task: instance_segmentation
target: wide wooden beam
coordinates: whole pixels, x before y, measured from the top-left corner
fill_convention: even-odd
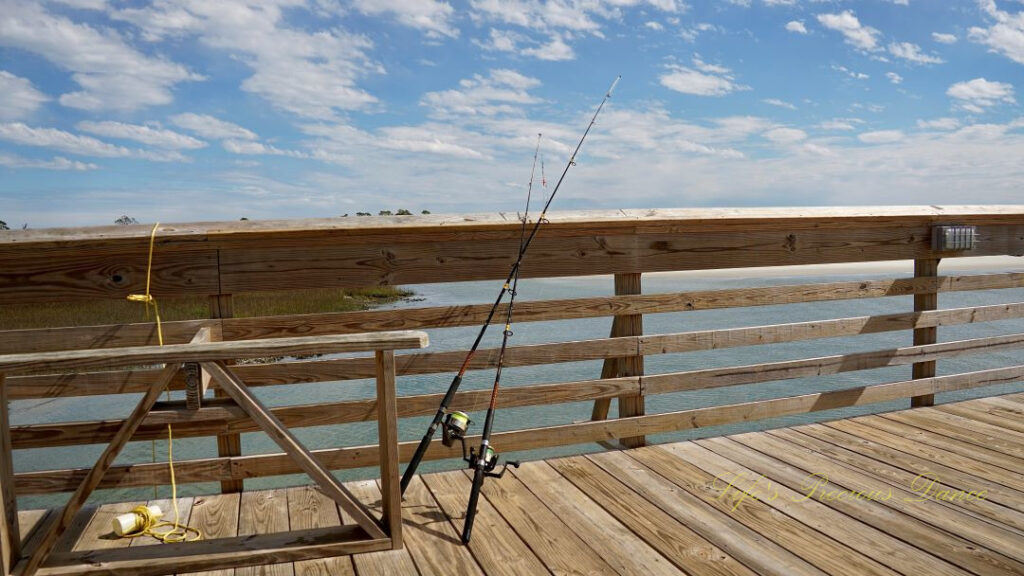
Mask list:
[[[401,504],[402,498],[399,476],[399,462],[394,351],[377,351],[375,355],[377,370],[376,380],[377,400],[378,448],[380,458],[380,474],[382,509],[383,514],[382,523],[387,533],[391,537],[393,549],[400,549],[403,545]]]
[[[168,382],[181,367],[177,364],[168,364],[161,373],[159,378],[154,382],[97,460],[95,465],[88,471],[63,509],[57,521],[50,526],[40,540],[38,545],[20,572],[24,576],[34,576],[39,567],[45,562],[59,538],[67,530],[75,516],[112,466],[117,456],[130,439],[139,425],[165,389]]]
[[[233,309],[233,298],[231,294],[213,294],[208,297],[208,304],[211,318],[223,320],[234,316]],[[233,457],[242,455],[241,435],[237,433],[230,434],[219,434],[216,439],[218,453],[218,457]],[[244,480],[238,479],[221,480],[221,494],[238,493],[244,491]],[[216,387],[214,391],[215,398],[229,398],[228,394],[220,387]],[[224,340],[221,328],[219,340]],[[229,365],[234,360],[229,360]]]
[[[282,338],[226,342],[214,342],[104,349],[71,350],[0,356],[0,371],[9,373],[37,370],[49,370],[102,368],[189,361],[208,362],[231,358],[255,358],[267,356],[297,355],[384,350],[425,347],[428,342],[427,334],[417,331],[395,331],[364,334],[348,334],[329,336]]]
[[[374,539],[387,537],[378,524],[370,515],[368,511],[310,452],[248,389],[222,362],[204,362],[203,366],[213,377],[217,383],[295,463],[301,471],[306,473],[320,488],[323,492],[335,501]]]
[[[915,207],[650,210],[622,210],[611,212],[553,212],[530,248],[530,265],[522,270],[525,277],[541,277],[931,258],[929,231],[935,223],[950,222],[977,227],[978,243],[971,256],[1024,254],[1024,206],[927,206]],[[153,263],[153,291],[165,297],[314,287],[388,285],[496,279],[504,278],[516,253],[520,234],[516,221],[495,215],[409,216],[398,219],[339,219],[278,222],[246,222],[163,225],[157,232],[158,261]],[[102,229],[15,231],[0,234],[0,304],[122,297],[127,293],[142,291],[145,282],[149,227],[139,226],[120,230]]]
[[[645,415],[645,407],[643,382],[641,377],[641,386],[640,393],[633,395],[625,395],[618,398],[618,410],[620,418],[626,418]],[[642,275],[638,273],[616,274],[614,280],[616,294],[640,294],[642,290]],[[619,359],[619,376],[642,376],[644,372],[644,357],[638,350],[638,354]],[[632,314],[618,317],[621,336],[643,336],[643,314]],[[628,448],[636,448],[646,444],[646,438],[642,436],[621,438],[621,443]]]
[[[342,526],[186,542],[163,546],[136,546],[102,550],[89,550],[54,554],[51,563],[37,572],[38,576],[158,576],[167,574],[169,565],[176,574],[227,569],[229,573],[236,567],[294,562],[311,559],[386,550],[391,546],[389,539],[368,539],[364,531],[357,525]]]
[[[16,494],[12,460],[12,443],[8,401],[5,383],[5,375],[0,372],[0,458],[0,517],[0,576],[8,576],[21,557],[21,538],[19,528]]]
[[[914,261],[914,275],[918,278],[938,277],[939,258],[932,259],[920,259]],[[934,292],[914,294],[914,311],[919,312],[936,310],[938,306],[938,294]],[[937,327],[916,328],[913,333],[913,344],[918,345],[931,344],[937,342]],[[929,378],[936,375],[936,361],[914,363],[912,370],[913,378]],[[934,406],[934,395],[925,395],[911,398],[911,407]]]

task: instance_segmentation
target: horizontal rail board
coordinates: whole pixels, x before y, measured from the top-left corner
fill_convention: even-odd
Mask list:
[[[211,342],[102,349],[71,350],[0,356],[0,372],[22,372],[35,370],[120,367],[147,364],[212,361],[217,360],[251,358],[281,355],[299,355],[421,348],[428,345],[427,333],[415,331],[395,331],[374,333],[216,342]]]
[[[531,246],[530,265],[521,270],[524,276],[540,277],[932,258],[930,235],[933,224],[952,223],[977,226],[978,243],[970,256],[1024,254],[1024,207],[963,207],[893,208],[892,210],[828,209],[641,211],[610,213],[553,213]],[[520,243],[517,219],[491,216],[478,218],[451,217],[361,222],[351,218],[285,224],[231,223],[170,225],[158,227],[153,265],[153,293],[163,297],[302,288],[467,281],[505,278]],[[141,226],[127,230],[0,232],[0,304],[67,301],[95,298],[119,299],[144,290],[149,227]]]
[[[1024,334],[1009,335],[806,359],[600,380],[570,382],[505,388],[502,392],[501,408],[556,404],[642,394],[647,396],[667,393],[774,381],[909,364],[971,354],[1003,351],[1024,347]],[[240,408],[207,405],[200,411],[155,408],[140,426],[132,440],[152,440],[166,438],[166,427],[172,424],[177,438],[234,433],[254,432],[260,430]],[[12,427],[12,446],[16,449],[49,447],[107,442],[120,427],[122,420],[60,422]],[[289,428],[340,424],[373,420],[376,416],[377,400],[362,400],[290,406],[271,409],[275,416]],[[398,417],[425,416],[435,412],[444,394],[427,394],[397,398]],[[490,389],[458,392],[450,409],[470,412],[487,409]]]
[[[898,296],[925,293],[1017,288],[1024,287],[1024,273],[1005,273],[938,277],[892,279],[755,287],[750,288],[531,301],[516,303],[516,321],[523,322],[578,319],[628,314],[645,314]],[[166,344],[187,343],[200,327],[207,325],[220,329],[218,339],[235,340],[412,329],[456,327],[481,324],[490,312],[491,304],[478,304],[387,310],[167,322],[162,325]],[[6,354],[50,351],[64,349],[153,345],[158,344],[155,323],[141,323],[103,326],[0,331],[0,352]],[[508,310],[502,305],[496,313],[500,317]]]
[[[181,403],[158,405],[145,420],[133,437],[135,441],[167,438],[167,425],[173,425],[174,438],[179,438],[259,431],[258,427],[241,409],[226,402],[215,399],[205,402],[201,411],[186,410]],[[506,408],[584,401],[639,394],[641,389],[639,376],[610,379],[511,387],[502,390],[501,408]],[[124,421],[114,420],[25,425],[12,428],[12,445],[14,449],[49,447],[107,442]],[[377,416],[377,399],[361,400],[288,406],[271,409],[272,413],[288,428],[339,424],[375,420]],[[397,412],[400,418],[435,414],[444,393],[398,397]],[[451,410],[478,411],[488,408],[490,388],[459,392],[450,406]]]
[[[494,433],[491,441],[507,452],[602,441],[792,415],[888,401],[926,394],[934,394],[1024,380],[1024,365],[860,387],[721,406],[716,406],[612,420],[596,421]],[[175,475],[179,483],[231,480],[298,473],[296,465],[284,454],[258,455],[194,460],[175,463]],[[87,473],[86,469],[18,473],[14,476],[18,495],[72,491]],[[100,489],[170,483],[166,464],[145,463],[112,467],[100,484]],[[345,469],[371,466],[378,464],[378,447],[363,446],[317,450],[312,452],[330,469]],[[436,439],[425,455],[428,460],[461,457],[457,447],[446,447]],[[400,459],[407,462],[419,442],[402,442],[399,446]],[[479,441],[479,436],[466,437],[470,445]]]
[[[643,355],[685,352],[798,341],[919,328],[984,322],[1024,317],[1024,303],[1005,304],[920,312],[913,312],[774,325],[688,332],[653,336],[625,337],[511,347],[506,352],[505,365],[519,366]],[[143,392],[156,371],[144,370],[10,377],[7,386],[11,399],[130,393]],[[233,369],[250,387],[369,378],[375,375],[373,357],[352,358],[238,366]],[[464,359],[467,351],[448,351],[434,353],[396,354],[397,375],[402,376],[457,371]],[[477,351],[469,367],[472,371],[496,366],[497,348]],[[183,379],[179,377],[171,383],[174,390],[184,389]]]

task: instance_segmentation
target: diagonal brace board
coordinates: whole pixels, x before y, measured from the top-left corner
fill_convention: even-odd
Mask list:
[[[354,497],[266,407],[253,395],[245,384],[220,361],[201,363],[202,368],[209,372],[218,385],[238,404],[271,439],[275,441],[320,488],[354,518],[357,524],[364,529],[371,538],[376,539],[388,537],[378,523]]]
[[[110,469],[119,453],[128,442],[151,409],[181,367],[179,363],[167,364],[100,456],[93,468],[89,471],[67,503],[58,519],[41,539],[35,552],[28,560],[21,572],[22,576],[33,576],[49,556],[58,539],[67,530],[75,516],[101,481],[104,474]]]

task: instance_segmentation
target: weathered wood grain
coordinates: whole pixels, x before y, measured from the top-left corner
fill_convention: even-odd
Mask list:
[[[199,362],[243,358],[253,358],[278,355],[298,355],[427,347],[428,339],[426,333],[418,331],[396,331],[376,333],[238,341],[226,342],[222,341],[158,346],[129,347],[112,349],[89,349],[0,356],[0,371],[9,373],[44,369],[49,370],[118,367],[175,362]]]
[[[0,574],[5,576],[11,573],[21,557],[21,537],[18,519],[18,510],[12,460],[12,440],[8,398],[4,374],[0,373],[0,454],[3,458],[0,462]]]
[[[200,496],[194,499],[190,520],[190,524],[202,532],[204,539],[208,540],[238,536],[240,505],[240,494],[236,493],[218,495]],[[183,576],[234,576],[235,572],[233,568],[207,571],[180,575]]]
[[[905,541],[913,546],[975,574],[989,574],[1007,576],[1019,573],[1024,565],[1012,559],[977,544],[960,536],[959,531],[947,532],[911,515],[904,514],[880,502],[836,498],[831,500],[823,499],[822,503],[848,516]],[[732,436],[697,440],[697,444],[765,476],[769,480],[779,483],[806,496],[808,475],[814,473],[804,468],[788,463],[781,453],[773,451],[769,453],[762,452],[736,440]]]
[[[920,259],[914,261],[914,276],[917,278],[938,277],[938,268],[940,260],[936,258]],[[931,311],[937,309],[938,303],[938,294],[934,292],[927,292],[914,294],[914,308],[915,312]],[[914,345],[932,344],[937,341],[937,327],[931,327],[914,329],[913,340]],[[928,378],[936,375],[936,363],[932,361],[924,361],[913,364],[912,373],[914,378]],[[930,406],[934,404],[934,395],[911,397],[911,407]]]
[[[305,530],[315,528],[342,526],[338,508],[335,502],[312,486],[301,486],[286,490],[289,530]],[[355,576],[352,561],[350,557],[333,557],[295,562],[293,568],[295,576]]]
[[[954,566],[866,523],[849,516],[813,499],[804,499],[801,493],[756,472],[693,442],[669,443],[658,447],[703,470],[716,479],[709,485],[721,493],[733,490],[743,493],[783,512],[810,527],[903,574],[909,574],[923,571],[935,575],[954,576],[968,574]],[[729,494],[733,499],[739,495]]]
[[[912,208],[884,213],[852,210],[709,211],[600,214],[553,214],[531,246],[530,263],[523,274],[534,277],[591,274],[924,258],[932,256],[929,241],[931,224],[950,221],[977,226],[979,242],[970,255],[1017,254],[1024,252],[1021,208],[952,207],[923,210]],[[155,293],[166,296],[324,286],[423,283],[504,278],[511,265],[519,239],[515,219],[451,217],[418,221],[361,223],[339,220],[240,227],[236,224],[164,225],[157,231],[154,267]],[[123,231],[42,231],[34,234],[4,233],[0,241],[0,294],[5,303],[82,298],[121,298],[143,280],[148,237],[141,228]]]

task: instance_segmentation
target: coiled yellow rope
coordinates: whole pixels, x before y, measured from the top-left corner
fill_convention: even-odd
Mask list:
[[[168,423],[168,461],[170,473],[174,514],[174,522],[161,522],[151,514],[150,510],[145,506],[136,507],[132,512],[141,516],[143,520],[139,531],[123,534],[128,538],[149,535],[165,543],[169,543],[198,540],[202,538],[201,531],[188,525],[181,525],[177,496],[176,483],[173,462],[173,446],[172,427]],[[129,301],[145,303],[146,307],[146,317],[149,318],[149,306],[153,306],[156,323],[159,346],[164,346],[162,331],[161,318],[156,300],[151,293],[151,275],[156,232],[159,226],[158,221],[153,227],[150,237],[146,279],[146,294],[132,294],[127,297]],[[152,445],[154,463],[156,459],[156,440]],[[158,528],[170,527],[169,530],[157,532]],[[188,538],[189,533],[195,533],[194,537]],[[168,390],[168,400],[171,392]]]

